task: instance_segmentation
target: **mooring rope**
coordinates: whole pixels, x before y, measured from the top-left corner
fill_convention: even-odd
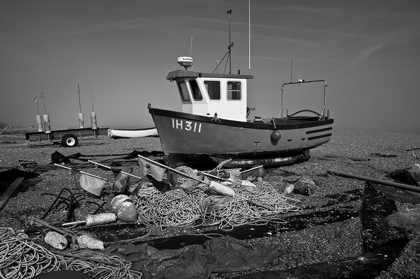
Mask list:
[[[88,274],[96,279],[121,278],[133,279],[137,278],[140,279],[143,274],[138,271],[130,270],[131,266],[131,262],[125,260],[115,255],[110,255],[94,252],[89,250],[69,253],[54,252],[34,242],[24,233],[16,233],[11,227],[0,227],[0,278],[5,279],[10,279],[31,278],[43,273],[61,270],[69,270],[80,271]]]

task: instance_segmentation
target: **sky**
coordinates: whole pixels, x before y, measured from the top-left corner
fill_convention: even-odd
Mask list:
[[[335,121],[334,128],[341,130],[375,130],[420,135],[420,0],[354,0],[350,1],[330,0],[250,0],[239,0],[30,0],[0,0],[0,121],[12,126],[36,126],[36,114],[48,114],[52,129],[64,127],[78,127],[79,101],[78,86],[80,86],[80,103],[86,126],[90,127],[90,112],[95,110],[98,127],[137,128],[155,126],[147,108],[148,103],[157,108],[181,110],[181,103],[175,84],[165,80],[168,72],[179,69],[176,57],[192,55],[194,62],[194,71],[211,72],[226,53],[229,42],[229,16],[226,12],[231,8],[230,23],[232,47],[232,72],[249,73],[255,77],[249,83],[248,106],[256,109],[251,116],[271,117],[279,115],[281,84],[292,81],[326,79],[326,107]],[[300,109],[322,110],[323,92],[322,85],[313,84],[312,88],[285,87],[285,107],[291,113]],[[249,10],[251,26],[249,35]],[[38,103],[33,102],[36,93]],[[42,103],[40,92],[45,98]]]

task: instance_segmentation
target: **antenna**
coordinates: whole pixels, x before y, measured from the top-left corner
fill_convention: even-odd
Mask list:
[[[79,108],[81,114],[81,105],[80,92],[80,88],[78,83],[78,88],[79,102]]]
[[[190,57],[192,57],[192,53],[193,39],[193,35],[191,35],[191,39],[190,50]]]
[[[224,60],[227,56],[227,58],[224,71],[222,72],[225,73],[228,63],[229,61],[229,74],[231,74],[231,50],[234,44],[235,43],[231,42],[231,34],[230,23],[230,19],[232,12],[232,11],[230,8],[227,12],[227,13],[229,16],[229,41],[228,50],[226,53],[220,61],[216,63],[216,67],[213,71],[213,73],[215,73],[220,65]]]
[[[291,59],[291,78],[290,83],[292,83],[293,79],[292,80],[293,68],[293,59]]]
[[[41,89],[41,94],[40,92],[41,96],[41,99],[43,103],[45,114],[47,114],[47,112],[44,98],[43,89],[42,87]]]
[[[249,74],[251,74],[251,5],[251,1],[249,0]]]
[[[91,88],[91,97],[92,107],[92,111],[94,111],[93,101],[93,97],[92,86]]]
[[[228,56],[229,62],[229,74],[231,74],[231,48],[233,45],[233,43],[231,43],[231,27],[230,29],[231,21],[231,17],[232,11],[230,8],[227,12],[227,13],[229,16],[229,44],[228,48],[229,56],[228,54],[229,58]]]

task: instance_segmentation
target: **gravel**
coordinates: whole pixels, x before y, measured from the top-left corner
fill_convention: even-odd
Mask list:
[[[412,153],[405,150],[415,147],[420,147],[420,135],[401,134],[372,131],[335,131],[331,142],[311,150],[312,157],[308,162],[283,167],[267,169],[267,175],[264,179],[273,184],[279,192],[283,192],[286,182],[302,175],[314,180],[317,186],[316,193],[311,196],[304,196],[292,193],[289,197],[300,200],[303,211],[284,215],[288,216],[328,209],[338,209],[359,210],[362,199],[354,199],[344,202],[339,202],[331,195],[344,193],[348,191],[363,190],[365,186],[365,181],[329,175],[325,171],[331,170],[372,177],[377,179],[390,180],[386,176],[389,172],[409,167],[415,163]],[[0,172],[14,168],[26,171],[34,171],[40,174],[37,178],[25,179],[0,212],[0,226],[21,229],[29,216],[41,217],[54,200],[54,196],[42,194],[47,193],[58,194],[64,186],[75,191],[80,191],[74,176],[67,171],[53,166],[51,162],[51,154],[57,151],[66,156],[79,153],[89,157],[98,162],[118,162],[124,170],[128,171],[133,168],[133,174],[141,174],[136,160],[122,160],[123,155],[136,151],[162,151],[158,137],[111,140],[106,137],[81,139],[77,148],[65,148],[48,142],[30,143],[25,142],[24,136],[17,134],[1,135],[0,137]],[[318,225],[300,230],[284,232],[248,240],[251,244],[270,243],[282,251],[281,256],[268,265],[250,272],[287,269],[292,267],[330,261],[360,255],[362,251],[361,225],[358,216],[341,222]],[[394,264],[376,278],[418,278],[420,258],[420,237],[416,234],[410,234],[410,241]],[[114,178],[111,172],[89,166],[87,162],[72,159],[72,163],[82,164],[85,171],[110,179]],[[92,212],[96,206],[92,204],[83,203],[75,213],[78,220],[83,220],[87,212]],[[326,155],[337,155],[371,159],[367,161],[356,161],[346,158],[339,158],[334,161],[318,159]],[[64,219],[67,213],[63,210],[56,210],[47,217],[45,221],[53,222]],[[241,273],[227,273],[225,274],[212,274],[212,278],[230,278]],[[396,202],[398,209],[418,208],[420,206]],[[110,210],[109,199],[104,194],[100,202],[106,202],[105,211]],[[99,202],[94,196],[87,195],[86,200]],[[34,167],[25,168],[23,162],[32,162]],[[4,187],[11,183],[3,181],[0,187]]]

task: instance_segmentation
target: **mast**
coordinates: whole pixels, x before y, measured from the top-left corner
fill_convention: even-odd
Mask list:
[[[80,87],[78,83],[78,89],[79,103],[79,108],[80,114],[82,112],[81,109],[81,104],[80,91]]]
[[[249,74],[251,74],[251,9],[250,4],[251,6],[250,2],[252,1],[249,0]]]
[[[193,35],[191,35],[190,51],[190,57],[192,57],[192,53],[193,41]]]
[[[229,16],[229,44],[228,49],[229,53],[228,57],[229,61],[229,74],[231,74],[231,49],[233,45],[233,43],[231,43],[231,26],[230,28],[232,10],[230,8],[227,12],[227,13]]]

